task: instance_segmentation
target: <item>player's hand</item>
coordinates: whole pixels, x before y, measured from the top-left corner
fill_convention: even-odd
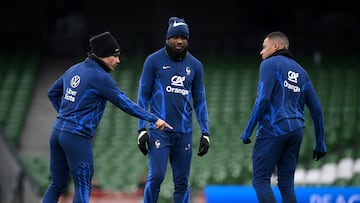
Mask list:
[[[209,135],[205,134],[203,134],[200,139],[199,152],[197,154],[198,156],[202,156],[206,154],[209,148],[210,142]]]
[[[326,152],[314,151],[313,154],[313,158],[316,162],[317,161],[326,155]]]
[[[168,123],[163,120],[159,118],[155,123],[155,128],[159,129],[157,130],[162,130],[166,127],[170,129],[173,129],[173,127],[168,124]]]
[[[142,153],[143,155],[147,155],[148,154],[148,150],[147,149],[150,145],[150,139],[148,133],[146,129],[141,129],[140,128],[139,133],[137,140],[138,147]]]
[[[245,144],[250,144],[251,143],[251,139],[249,138],[246,139],[241,141]]]

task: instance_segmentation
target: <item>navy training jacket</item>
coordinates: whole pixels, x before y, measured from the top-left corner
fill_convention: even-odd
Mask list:
[[[84,61],[74,65],[68,69],[65,73],[52,84],[48,91],[48,96],[52,104],[58,113],[58,115],[53,127],[59,130],[81,135],[87,137],[92,138],[94,134],[102,116],[108,100],[125,112],[133,116],[144,119],[150,122],[156,122],[158,117],[148,112],[129,99],[120,89],[112,77],[97,61],[90,57],[87,57]]]

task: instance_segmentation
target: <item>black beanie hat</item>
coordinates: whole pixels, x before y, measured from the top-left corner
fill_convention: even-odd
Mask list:
[[[118,43],[114,37],[109,33],[111,32],[104,32],[102,33],[94,36],[89,40],[90,44],[91,52],[92,53],[99,57],[118,56],[120,55],[120,47]]]
[[[169,20],[169,25],[166,36],[166,39],[168,39],[175,36],[183,36],[187,39],[189,39],[189,30],[188,26],[185,21],[184,19],[181,19],[177,17],[171,17]]]

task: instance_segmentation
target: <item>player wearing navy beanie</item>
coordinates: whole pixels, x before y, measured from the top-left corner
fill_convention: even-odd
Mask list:
[[[165,126],[171,129],[169,125],[157,116],[144,110],[126,96],[120,89],[110,74],[120,62],[120,47],[115,38],[109,32],[106,32],[93,36],[89,41],[91,49],[88,57],[83,61],[72,66],[52,84],[48,91],[48,96],[50,101],[58,114],[53,125],[53,129],[50,138],[50,163],[51,181],[43,197],[43,203],[50,203],[57,202],[61,194],[65,192],[69,184],[69,177],[72,177],[74,184],[74,203],[88,203],[91,190],[91,181],[94,173],[92,143],[93,138],[107,103],[108,100],[127,114],[143,119],[152,123],[154,128],[162,130]]]
[[[201,62],[188,51],[189,28],[185,20],[177,17],[171,17],[168,22],[165,47],[161,48],[147,57],[144,63],[139,86],[138,98],[138,102],[140,106],[165,119],[173,126],[173,130],[157,131],[151,124],[147,130],[146,120],[139,119],[138,129],[139,133],[138,140],[138,144],[139,148],[144,155],[148,155],[149,171],[147,180],[144,191],[144,203],[153,203],[157,202],[161,184],[163,182],[168,163],[170,162],[173,176],[174,186],[173,203],[190,203],[190,191],[189,180],[190,166],[192,158],[192,138],[193,108],[201,130],[200,143],[197,153],[200,156],[205,155],[209,148],[209,138],[208,115],[205,92],[203,66]]]

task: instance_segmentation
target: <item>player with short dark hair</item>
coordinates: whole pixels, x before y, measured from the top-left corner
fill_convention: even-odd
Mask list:
[[[51,102],[58,114],[53,126],[53,130],[50,139],[50,161],[51,181],[43,198],[43,203],[52,203],[57,202],[61,194],[65,191],[69,183],[68,177],[71,176],[74,183],[74,203],[88,203],[91,190],[91,182],[94,172],[93,161],[92,140],[105,108],[107,101],[109,101],[123,111],[132,116],[146,120],[152,123],[155,128],[161,130],[165,128],[169,129],[173,128],[169,125],[158,116],[148,112],[129,99],[119,88],[109,72],[115,70],[115,68],[120,62],[120,47],[114,37],[108,31],[94,36],[90,40],[91,51],[88,56],[84,61],[72,66],[59,78],[52,84],[48,91],[48,96]]]
[[[258,126],[252,158],[253,166],[253,178],[252,183],[255,189],[258,199],[260,203],[271,203],[276,202],[273,192],[270,185],[270,178],[275,168],[277,169],[278,185],[282,198],[282,202],[291,203],[296,202],[296,196],[294,190],[294,175],[298,160],[300,148],[303,137],[303,129],[305,126],[304,107],[305,105],[309,108],[313,122],[315,133],[315,145],[312,158],[316,161],[326,155],[326,150],[322,112],[320,103],[310,78],[306,71],[294,60],[292,55],[289,50],[289,41],[286,35],[281,32],[277,31],[269,34],[265,37],[260,54],[263,60],[260,65],[257,98],[247,124],[241,138],[242,142],[246,144],[251,143],[250,137],[256,125]]]
[[[138,126],[139,131],[138,142],[140,150],[144,155],[148,154],[149,171],[144,193],[144,202],[149,203],[157,202],[158,197],[165,174],[169,159],[172,170],[174,185],[174,203],[186,203],[190,202],[189,175],[192,156],[192,112],[194,108],[197,119],[200,126],[202,135],[200,139],[200,143],[198,155],[202,156],[206,154],[209,148],[209,141],[208,114],[205,95],[203,64],[188,51],[189,28],[185,20],[177,17],[171,17],[169,20],[165,46],[147,57],[144,63],[138,91],[138,102],[140,106],[146,109],[150,107],[150,111],[166,120],[174,129],[170,131],[166,129],[163,131],[158,131],[151,124],[148,131],[146,128],[146,121],[140,118]]]

